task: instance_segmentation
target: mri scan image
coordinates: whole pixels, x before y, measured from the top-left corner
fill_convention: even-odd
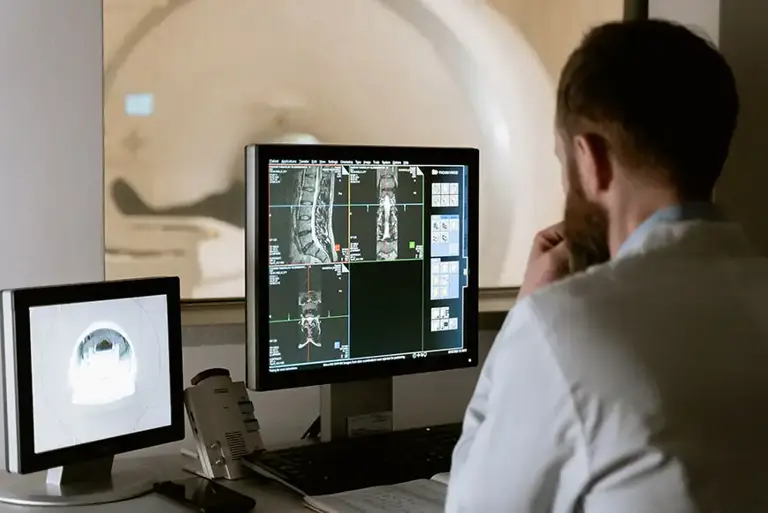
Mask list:
[[[90,326],[76,342],[70,364],[69,373],[69,382],[72,392],[72,403],[80,405],[100,405],[112,403],[133,395],[136,387],[137,365],[135,352],[125,333],[118,325],[104,320]]]
[[[322,294],[318,291],[309,290],[299,294],[299,305],[300,309],[299,320],[299,324],[302,335],[298,347],[300,350],[310,344],[316,347],[322,347],[321,340],[321,335],[322,331],[319,310]]]
[[[398,221],[397,214],[398,210],[396,202],[395,190],[398,184],[397,168],[393,167],[377,171],[377,184],[379,192],[379,205],[377,213],[377,231],[376,254],[377,260],[396,260],[398,255]]]
[[[334,237],[333,226],[334,188],[338,169],[326,166],[308,166],[296,173],[295,206],[293,210],[292,236],[290,254],[290,263],[327,263],[339,261],[339,255],[335,248],[336,244]]]

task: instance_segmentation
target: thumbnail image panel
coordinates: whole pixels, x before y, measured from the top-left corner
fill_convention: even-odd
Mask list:
[[[308,264],[321,264],[343,261],[347,252],[348,198],[348,173],[342,166],[277,166],[270,169],[270,236],[271,240],[270,263],[274,265],[303,263]]]

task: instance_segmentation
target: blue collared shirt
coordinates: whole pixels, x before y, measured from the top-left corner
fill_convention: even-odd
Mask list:
[[[693,202],[668,207],[658,210],[643,222],[627,239],[621,246],[616,256],[620,257],[626,254],[630,250],[639,246],[653,228],[660,223],[669,223],[690,220],[698,220],[719,221],[724,219],[719,209],[714,204],[706,202]]]

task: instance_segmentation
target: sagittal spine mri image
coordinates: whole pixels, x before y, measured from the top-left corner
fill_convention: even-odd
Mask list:
[[[295,204],[293,208],[290,259],[290,263],[326,263],[338,261],[339,255],[335,247],[334,232],[332,228],[334,204],[334,193],[336,169],[323,166],[307,166],[296,173]]]
[[[416,166],[368,166],[273,164],[270,168],[270,214],[269,225],[270,247],[270,366],[275,367],[350,359],[351,344],[349,335],[350,280],[354,280],[356,265],[423,259],[424,182],[422,173]]]

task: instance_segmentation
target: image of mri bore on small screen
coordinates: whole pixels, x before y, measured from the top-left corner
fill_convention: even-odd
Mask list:
[[[100,405],[112,403],[133,395],[136,389],[137,363],[135,352],[123,329],[114,323],[103,321],[92,324],[77,341],[70,363],[69,372],[69,381],[72,392],[72,403],[82,405]]]
[[[34,307],[30,308],[30,331],[34,449],[38,453],[148,430],[170,425],[170,371],[167,297],[162,295]]]

